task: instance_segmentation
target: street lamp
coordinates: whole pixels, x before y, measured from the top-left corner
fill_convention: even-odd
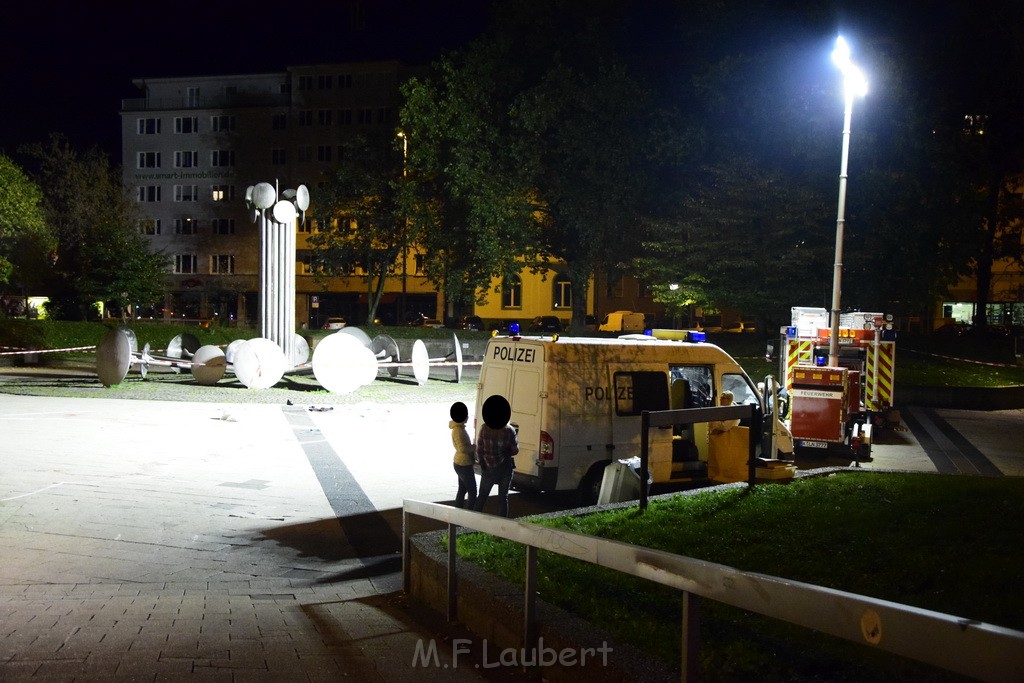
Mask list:
[[[408,247],[407,243],[409,218],[407,217],[403,224],[401,237],[402,241],[402,288],[398,314],[397,324],[404,324],[406,315],[407,293],[407,271]],[[408,138],[404,132],[400,130],[397,133],[397,137],[401,138],[403,147],[403,178],[407,178],[408,148]]]
[[[843,74],[845,103],[841,166],[839,178],[839,189],[831,315],[831,324],[829,350],[829,367],[838,367],[838,334],[841,296],[842,259],[845,213],[846,186],[852,109],[854,97],[867,95],[867,81],[860,69],[851,62],[849,45],[843,37],[838,36],[832,55],[833,61]]]

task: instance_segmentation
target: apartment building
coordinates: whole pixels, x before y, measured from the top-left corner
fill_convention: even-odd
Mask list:
[[[162,310],[151,312],[154,317],[253,321],[258,315],[259,230],[244,206],[245,188],[260,182],[276,183],[281,190],[306,184],[314,204],[325,173],[340,160],[341,144],[350,135],[372,132],[394,133],[400,101],[398,87],[409,71],[398,61],[296,66],[277,73],[134,79],[142,97],[123,100],[121,111],[124,181],[137,199],[143,218],[140,228],[154,250],[161,250],[169,256],[168,291]],[[310,222],[298,228],[297,247],[296,320],[314,327],[327,316],[344,315],[357,321],[365,306],[365,283],[358,272],[322,283],[310,273],[307,238],[313,226]],[[395,316],[399,297],[404,294],[406,307],[433,316],[439,312],[437,294],[417,269],[416,253],[410,250],[407,263],[387,283],[381,312]]]
[[[142,313],[157,318],[255,322],[259,308],[259,229],[244,205],[245,188],[260,182],[276,183],[281,190],[305,184],[310,190],[313,209],[327,172],[342,160],[343,144],[350,135],[378,133],[394,140],[400,103],[399,85],[414,72],[398,61],[384,61],[296,66],[274,73],[135,79],[141,96],[121,102],[123,179],[137,199],[142,217],[140,228],[154,250],[161,250],[169,257],[168,290],[162,308]],[[367,284],[358,267],[347,277],[315,278],[311,270],[308,238],[316,228],[312,220],[297,228],[296,281],[296,319],[298,324],[317,328],[327,317],[342,316],[357,324],[365,322]],[[527,323],[536,316],[555,315],[567,323],[571,314],[571,285],[554,262],[550,271],[537,273],[525,268],[513,282],[491,281],[488,302],[472,311],[492,323],[517,320]],[[403,316],[417,313],[442,319],[446,314],[443,297],[422,274],[422,253],[412,247],[398,262],[386,282],[377,315],[385,323],[400,323]],[[661,310],[647,295],[615,296],[610,290],[602,296],[602,308],[626,307],[646,312]],[[594,313],[597,291],[590,286],[587,313]]]

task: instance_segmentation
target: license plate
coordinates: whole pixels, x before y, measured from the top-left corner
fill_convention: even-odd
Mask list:
[[[827,449],[829,445],[828,442],[820,441],[803,440],[799,442],[802,447],[815,448]]]

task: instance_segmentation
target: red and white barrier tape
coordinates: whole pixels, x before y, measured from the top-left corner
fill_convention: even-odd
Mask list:
[[[903,351],[945,359],[993,367],[1019,368],[1022,366],[1011,364],[988,362],[975,360],[949,356],[910,349],[903,349]]]
[[[91,346],[73,347],[61,349],[46,349],[30,350],[8,351],[0,351],[0,356],[36,354],[80,351],[95,350],[97,346]],[[0,349],[19,348],[21,347],[0,347]]]

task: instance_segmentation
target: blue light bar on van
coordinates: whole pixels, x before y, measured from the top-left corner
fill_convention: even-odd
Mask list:
[[[689,331],[687,334],[687,341],[694,343],[706,342],[706,333],[699,331]]]
[[[515,322],[509,324],[509,334],[512,336],[518,336],[520,333],[520,324]]]

